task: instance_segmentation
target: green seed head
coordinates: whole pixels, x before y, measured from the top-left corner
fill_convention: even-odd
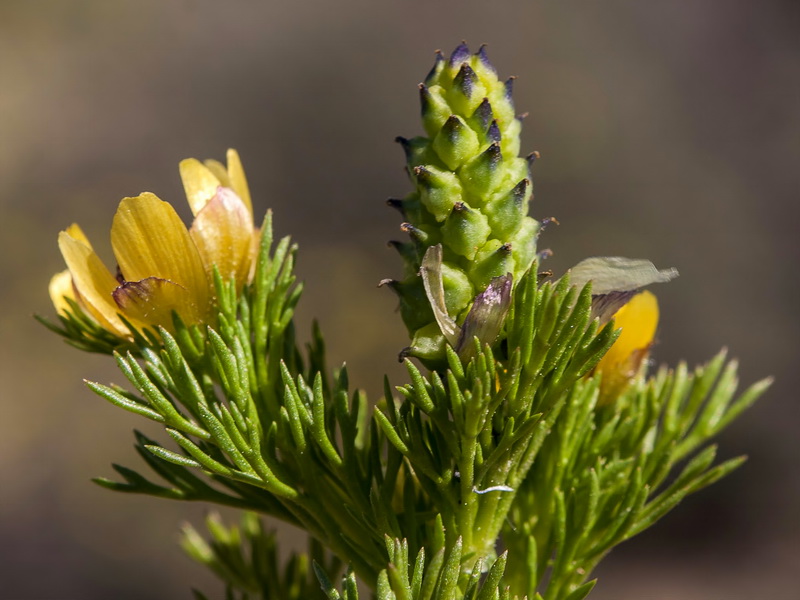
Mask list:
[[[514,283],[529,269],[535,257],[539,223],[527,215],[532,194],[529,161],[519,157],[521,122],[516,116],[511,98],[512,79],[502,83],[487,57],[484,45],[474,55],[462,42],[447,59],[438,51],[432,70],[420,87],[421,115],[426,137],[398,138],[405,152],[408,172],[415,190],[402,200],[390,200],[389,204],[399,209],[404,219],[401,229],[408,235],[408,241],[391,243],[399,252],[405,264],[405,279],[390,284],[400,297],[401,314],[412,338],[412,345],[404,354],[421,357],[432,363],[443,355],[444,342],[419,275],[423,257],[430,246],[442,244],[441,276],[447,312],[459,325],[463,322],[475,298],[486,290],[493,278],[511,274]]]

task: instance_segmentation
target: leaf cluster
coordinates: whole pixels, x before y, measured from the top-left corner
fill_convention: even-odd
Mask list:
[[[737,396],[736,362],[726,362],[725,351],[691,374],[683,363],[674,372],[662,367],[655,376],[632,387],[611,405],[597,409],[598,378],[578,382],[552,421],[552,426],[522,487],[502,537],[510,550],[510,564],[519,588],[530,592],[545,587],[545,599],[558,599],[584,582],[599,561],[616,545],[651,526],[688,495],[710,485],[740,465],[745,457],[732,458],[714,466],[717,445],[708,445],[708,439],[716,435],[762,394],[770,380],[758,382]]]
[[[295,340],[293,313],[301,292],[293,273],[296,249],[286,237],[273,246],[270,214],[265,222],[253,284],[237,295],[233,285],[217,276],[218,321],[216,327],[188,327],[176,317],[173,332],[135,334],[131,348],[113,348],[118,366],[135,392],[120,386],[88,383],[91,390],[115,405],[162,425],[178,449],[136,433],[137,451],[161,482],[119,465],[114,467],[123,480],[96,479],[100,485],[119,491],[227,505],[283,520],[307,531],[314,543],[351,568],[339,593],[322,574],[339,572],[321,557],[318,573],[328,598],[356,598],[356,576],[382,598],[535,598],[579,600],[591,591],[590,571],[610,548],[652,524],[681,499],[734,469],[736,460],[713,467],[714,447],[696,451],[758,397],[764,386],[756,386],[734,401],[735,365],[724,366],[724,356],[691,375],[683,365],[633,387],[609,407],[597,408],[598,383],[591,370],[617,337],[613,326],[601,327],[592,317],[591,288],[573,288],[567,278],[540,285],[534,268],[517,284],[500,345],[482,345],[476,337],[469,361],[448,349],[446,368],[425,373],[407,359],[409,382],[394,389],[385,381],[385,395],[372,412],[363,393],[351,391],[346,369],[327,371],[323,339],[316,325],[308,348],[301,352]],[[308,558],[295,557],[286,569],[279,569],[273,539],[251,521],[230,530],[212,519],[210,545],[187,529],[186,550],[225,580],[230,598],[299,598],[310,592]],[[695,455],[676,476],[672,468]],[[497,559],[498,539],[509,551]]]
[[[243,512],[239,526],[225,526],[218,514],[213,513],[205,520],[210,539],[208,541],[193,526],[186,524],[183,529],[181,544],[187,555],[211,570],[225,583],[226,600],[324,600],[325,596],[312,569],[312,563],[323,566],[318,567],[332,573],[338,573],[342,567],[341,562],[327,552],[317,540],[309,539],[309,552],[292,554],[287,561],[282,559],[274,532],[267,531],[255,513]],[[195,600],[206,600],[206,596],[195,589]]]
[[[427,562],[424,548],[418,552],[412,565],[407,540],[390,539],[387,535],[386,542],[389,564],[379,574],[375,596],[377,600],[441,600],[459,598],[466,600],[518,600],[517,596],[511,596],[510,588],[504,584],[503,577],[506,565],[506,554],[502,555],[492,562],[488,570],[483,558],[479,558],[465,579],[463,548],[460,537],[449,551],[443,547]],[[341,591],[333,585],[324,570],[315,563],[315,570],[328,600],[359,600],[359,592],[354,574],[351,570],[343,577]]]

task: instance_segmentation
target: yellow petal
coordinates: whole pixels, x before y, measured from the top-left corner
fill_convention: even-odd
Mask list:
[[[76,300],[72,279],[69,269],[67,269],[54,275],[51,279],[49,285],[49,294],[52,302],[58,314],[65,316],[70,307],[66,299]]]
[[[623,390],[626,386],[639,372],[641,365],[651,346],[657,329],[659,312],[656,296],[647,290],[636,295],[614,315],[615,327],[621,328],[620,336],[598,364],[595,370],[603,375],[601,401],[610,399]]]
[[[179,168],[181,177],[188,202],[192,211],[193,215],[197,215],[214,195],[221,182],[209,168],[196,159],[190,158],[180,162]]]
[[[227,167],[230,185],[234,191],[242,200],[252,218],[253,211],[251,197],[245,174],[238,152],[234,149],[228,149],[227,154]]]
[[[87,237],[83,231],[77,223],[72,223],[65,231],[74,239],[83,243],[91,249],[92,246]]]
[[[123,199],[114,217],[111,233],[111,243],[125,281],[139,281],[152,277],[168,280],[186,290],[201,314],[209,310],[209,287],[202,261],[197,249],[181,219],[170,205],[150,193],[144,193],[137,197]]]
[[[219,187],[214,197],[196,217],[189,232],[198,249],[210,277],[215,264],[224,279],[234,279],[239,290],[248,278],[250,271],[253,233],[254,229],[251,215],[241,199],[229,188]]]
[[[152,326],[162,326],[170,331],[174,330],[172,318],[172,311],[176,311],[184,321],[190,324],[206,320],[206,309],[196,304],[195,299],[186,289],[179,285],[167,280],[155,277],[151,277],[140,281],[126,282],[115,289],[113,297],[118,306],[123,310],[125,315]]]
[[[111,295],[118,285],[117,281],[91,248],[78,239],[72,237],[68,231],[64,231],[59,234],[59,247],[71,274],[73,283],[87,310],[103,327],[122,337],[126,337],[130,335],[128,330],[118,315],[120,311]]]
[[[623,360],[636,350],[647,348],[651,345],[656,332],[659,316],[659,311],[656,296],[648,291],[643,291],[635,296],[614,315],[616,327],[621,328],[621,334],[612,348],[619,359]]]
[[[232,188],[226,166],[219,161],[212,159],[207,159],[202,162],[213,174],[219,181],[221,186]]]

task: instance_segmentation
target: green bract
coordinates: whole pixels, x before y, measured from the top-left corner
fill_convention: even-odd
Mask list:
[[[473,299],[487,288],[493,278],[511,274],[514,283],[529,269],[534,259],[539,223],[527,215],[532,192],[529,159],[519,157],[521,121],[515,114],[511,96],[513,78],[503,82],[489,61],[484,46],[472,55],[464,43],[456,48],[448,59],[438,52],[434,67],[420,87],[422,121],[427,137],[398,138],[406,153],[407,171],[416,189],[402,200],[390,200],[389,204],[399,209],[406,221],[400,227],[410,237],[408,242],[391,242],[404,259],[406,276],[403,281],[387,281],[400,297],[401,314],[413,340],[405,353],[434,363],[444,359],[444,337],[436,323],[419,275],[422,259],[429,247],[440,243],[443,249],[442,274],[447,311],[459,324],[465,319]]]

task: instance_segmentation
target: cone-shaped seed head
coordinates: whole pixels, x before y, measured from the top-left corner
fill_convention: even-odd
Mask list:
[[[532,192],[529,161],[519,156],[521,121],[515,113],[511,98],[512,79],[501,81],[483,46],[474,54],[462,42],[448,58],[437,52],[433,68],[420,86],[421,114],[426,137],[397,138],[405,152],[408,171],[415,188],[405,199],[391,201],[390,205],[400,210],[405,221],[401,228],[408,236],[408,243],[393,243],[405,263],[406,278],[391,287],[400,295],[401,313],[413,339],[411,348],[406,352],[434,362],[442,356],[444,344],[419,275],[422,258],[431,246],[442,244],[442,274],[447,312],[458,324],[463,322],[475,298],[486,290],[493,279],[510,273],[514,283],[529,269],[535,256],[539,223],[527,215]]]

